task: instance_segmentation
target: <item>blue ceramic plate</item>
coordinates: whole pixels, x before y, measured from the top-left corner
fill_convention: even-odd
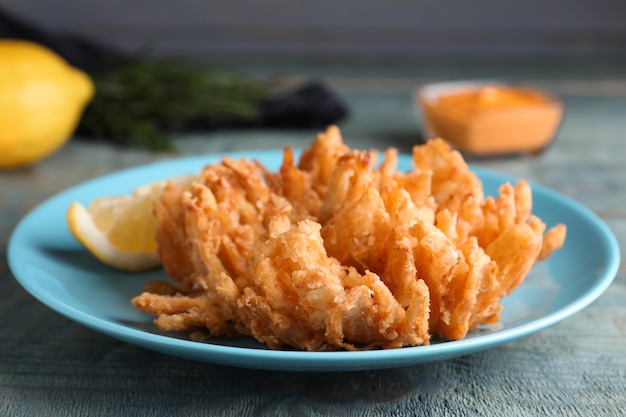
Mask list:
[[[581,310],[599,297],[615,277],[619,263],[619,250],[614,236],[604,223],[590,211],[573,201],[541,186],[534,186],[534,210],[549,226],[561,222],[568,226],[567,243],[547,261],[537,265],[518,289],[503,301],[504,310],[499,324],[477,330],[462,340],[401,349],[354,352],[307,352],[288,350],[270,350],[250,339],[217,339],[206,342],[192,342],[185,335],[159,332],[151,323],[152,317],[138,311],[128,301],[140,293],[146,281],[165,277],[161,270],[138,274],[123,273],[109,268],[90,256],[71,235],[66,226],[65,215],[71,201],[79,201],[86,205],[94,198],[107,195],[129,193],[137,186],[176,175],[197,172],[206,164],[220,160],[218,155],[168,161],[126,170],[89,181],[59,194],[40,205],[22,220],[11,237],[8,250],[9,265],[19,283],[37,299],[59,313],[87,327],[127,342],[168,354],[200,361],[233,366],[276,370],[329,371],[389,368],[439,361],[488,349],[533,333],[552,325]],[[244,156],[260,160],[271,169],[278,169],[283,154],[278,151],[229,154],[236,158]],[[515,179],[476,168],[487,193],[495,193],[499,184]],[[399,169],[410,169],[410,157],[401,156]]]

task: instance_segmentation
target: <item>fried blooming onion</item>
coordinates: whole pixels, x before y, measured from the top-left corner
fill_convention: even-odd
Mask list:
[[[450,340],[460,339],[480,325],[499,322],[500,300],[516,288],[535,264],[563,245],[566,229],[560,224],[547,231],[544,222],[531,214],[531,189],[525,181],[500,186],[498,197],[485,197],[480,180],[471,172],[460,154],[438,139],[413,148],[413,171],[397,172],[397,151],[389,148],[378,165],[376,153],[351,150],[344,144],[338,128],[333,126],[319,135],[296,164],[293,152],[286,147],[279,172],[270,172],[257,162],[224,157],[220,163],[206,166],[195,183],[187,189],[170,182],[153,209],[158,223],[158,253],[166,273],[176,281],[176,286],[165,281],[148,283],[145,292],[131,300],[138,309],[156,316],[155,325],[161,330],[193,332],[203,328],[210,335],[233,336],[250,335],[271,348],[293,347],[311,351],[393,348],[429,344],[431,334]]]

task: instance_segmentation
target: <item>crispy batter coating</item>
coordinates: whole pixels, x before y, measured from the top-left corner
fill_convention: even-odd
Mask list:
[[[304,220],[288,230],[269,239],[252,258],[251,263],[254,279],[253,284],[247,288],[238,303],[242,314],[242,321],[251,325],[243,331],[272,347],[277,348],[288,345],[307,350],[364,349],[378,347],[399,347],[426,343],[429,339],[427,326],[423,325],[428,316],[428,289],[411,275],[418,288],[408,309],[402,306],[377,274],[369,271],[361,274],[355,268],[343,266],[337,259],[328,256],[320,232],[320,224],[310,220]]]
[[[272,173],[256,161],[225,159],[204,169],[195,183],[187,188],[169,184],[153,208],[157,223],[158,252],[165,272],[178,283],[152,282],[132,302],[137,308],[155,316],[155,325],[163,330],[190,331],[206,329],[213,335],[249,335],[273,349],[288,347],[311,351],[395,348],[428,344],[432,334],[450,340],[461,339],[479,325],[496,323],[500,318],[501,299],[520,285],[535,263],[548,257],[565,243],[566,227],[560,224],[546,231],[546,225],[532,213],[532,192],[526,181],[502,185],[497,196],[484,196],[479,178],[471,171],[459,153],[451,149],[443,140],[432,140],[413,149],[414,170],[397,172],[397,151],[389,148],[378,166],[373,152],[352,150],[344,144],[337,126],[320,133],[298,162],[290,148],[285,149],[281,168]]]

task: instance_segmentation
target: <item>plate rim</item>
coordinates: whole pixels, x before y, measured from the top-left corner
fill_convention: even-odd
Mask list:
[[[58,298],[44,295],[28,279],[17,258],[17,246],[29,222],[49,206],[97,183],[115,181],[116,178],[169,167],[177,172],[182,164],[197,168],[225,157],[257,159],[276,158],[282,155],[281,149],[215,153],[157,161],[115,171],[83,181],[57,193],[41,202],[20,219],[10,235],[7,247],[7,260],[10,271],[19,284],[32,296],[40,302],[60,314],[88,328],[129,343],[170,355],[200,361],[231,366],[271,370],[306,371],[345,371],[388,368],[433,362],[482,351],[526,336],[551,326],[580,311],[600,297],[612,283],[618,272],[621,254],[615,235],[605,222],[591,210],[573,199],[538,183],[530,182],[534,195],[539,192],[544,198],[556,199],[588,220],[606,245],[604,272],[598,275],[585,293],[552,313],[515,326],[471,338],[428,345],[395,349],[348,352],[343,351],[325,352],[308,352],[293,350],[281,350],[261,349],[196,342],[150,332],[116,323],[85,312]],[[498,182],[517,181],[518,177],[483,167],[470,164],[470,168],[484,181],[484,177],[497,178]],[[131,183],[121,187],[130,190],[135,186]],[[407,154],[399,154],[399,158],[407,159]],[[173,172],[165,170],[170,178]]]

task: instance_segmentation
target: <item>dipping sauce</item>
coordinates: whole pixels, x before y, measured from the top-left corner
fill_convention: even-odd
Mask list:
[[[439,106],[455,108],[469,113],[474,112],[479,112],[487,110],[508,109],[519,107],[523,107],[532,106],[549,103],[550,100],[545,96],[533,91],[527,89],[514,87],[489,85],[473,90],[449,94],[439,97],[438,102]]]
[[[539,152],[554,138],[563,114],[562,102],[551,95],[532,88],[511,86],[503,84],[459,83],[442,83],[424,87],[420,92],[419,99],[424,114],[425,133],[428,138],[440,136],[462,151],[480,155],[506,154],[520,152]]]

